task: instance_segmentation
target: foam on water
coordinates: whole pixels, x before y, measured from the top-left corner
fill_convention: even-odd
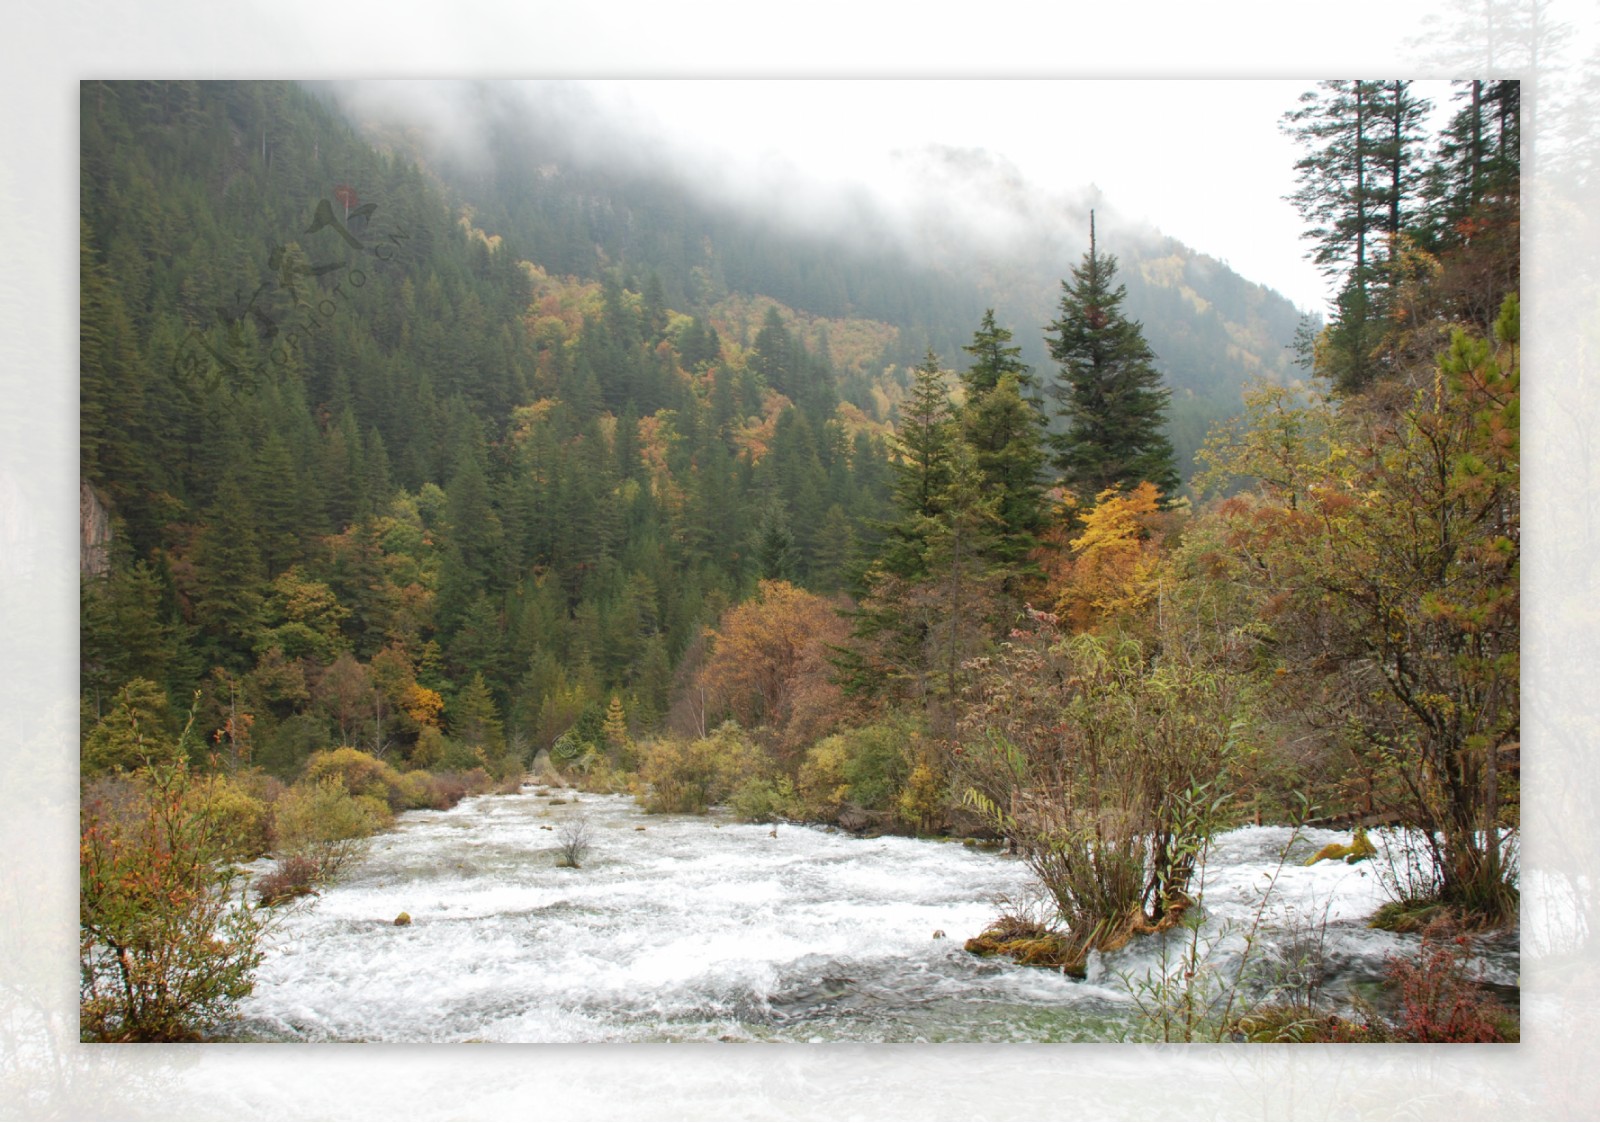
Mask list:
[[[563,805],[529,793],[467,800],[451,811],[408,813],[346,879],[282,917],[243,1013],[246,1033],[287,1040],[484,1041],[813,1040],[1089,1040],[1120,1036],[1134,1014],[1124,977],[1153,969],[1157,954],[1148,940],[1094,961],[1087,981],[968,955],[961,946],[999,914],[997,900],[1026,898],[1032,878],[1023,862],[951,843],[895,838],[864,840],[820,828],[739,824],[720,817],[646,816],[627,798],[588,796]],[[1374,870],[1337,863],[1299,864],[1336,833],[1308,831],[1278,868],[1289,830],[1247,827],[1218,838],[1205,878],[1206,931],[1224,943],[1231,930],[1251,925],[1273,869],[1279,872],[1262,924],[1290,928],[1296,916],[1326,915],[1329,955],[1354,977],[1379,975],[1384,954],[1415,945],[1360,925],[1385,897]],[[580,870],[556,866],[560,823],[581,813],[593,842]],[[1515,978],[1514,945],[1507,962],[1489,966]],[[402,910],[413,918],[407,927],[392,924]]]

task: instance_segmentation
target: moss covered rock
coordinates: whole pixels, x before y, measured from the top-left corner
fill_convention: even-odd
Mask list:
[[[1343,860],[1348,864],[1354,864],[1372,857],[1377,853],[1363,828],[1356,828],[1351,844],[1329,843],[1304,864],[1309,866],[1325,860]]]
[[[966,941],[964,950],[980,956],[1004,956],[1026,966],[1053,967],[1080,979],[1086,974],[1087,947],[1066,935],[1039,923],[1019,918],[1004,916],[983,933]]]

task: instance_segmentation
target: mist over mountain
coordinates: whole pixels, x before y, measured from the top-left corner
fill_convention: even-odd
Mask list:
[[[702,314],[729,295],[766,296],[796,311],[827,319],[878,321],[897,329],[878,365],[910,367],[931,347],[949,367],[966,366],[962,350],[986,307],[1014,332],[1024,360],[1047,377],[1054,370],[1045,347],[1045,329],[1057,314],[1061,283],[1088,248],[1089,211],[1095,211],[1100,250],[1117,255],[1129,314],[1140,321],[1174,394],[1170,424],[1181,462],[1186,465],[1210,423],[1238,412],[1241,386],[1258,378],[1285,384],[1299,377],[1289,348],[1300,314],[1288,299],[1143,223],[1128,221],[1095,185],[1033,183],[1007,157],[984,149],[926,145],[899,149],[873,181],[821,177],[776,152],[772,137],[720,135],[717,120],[664,122],[629,96],[601,84],[452,82],[394,83],[345,82],[314,87],[375,143],[418,159],[485,232],[553,274],[593,279],[614,267],[637,282],[654,271],[672,308]]]

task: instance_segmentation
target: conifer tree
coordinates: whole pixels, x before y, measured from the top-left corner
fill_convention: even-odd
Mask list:
[[[758,575],[761,579],[791,581],[796,577],[799,566],[799,555],[784,504],[780,498],[773,497],[762,511],[755,533],[755,556]]]
[[[481,673],[475,673],[450,706],[449,719],[451,733],[457,739],[471,746],[483,749],[486,756],[492,758],[501,756],[505,748],[501,722],[493,698]]]
[[[1089,498],[1108,488],[1130,488],[1142,481],[1152,482],[1169,499],[1179,486],[1172,445],[1162,429],[1171,392],[1164,386],[1139,322],[1127,320],[1119,308],[1127,292],[1124,285],[1113,286],[1117,258],[1097,250],[1091,211],[1090,249],[1063,288],[1059,318],[1050,325],[1049,349],[1060,370],[1051,391],[1068,426],[1051,438],[1055,463],[1067,487],[1079,498]]]
[[[1024,563],[1045,523],[1044,490],[1041,473],[1046,459],[1043,415],[1022,397],[1022,384],[1015,373],[1007,372],[993,388],[969,401],[963,413],[963,428],[986,492],[995,501],[997,557],[1014,567]]]
[[[1026,399],[1037,402],[1038,384],[1031,367],[1020,360],[1021,346],[1010,345],[1012,332],[995,324],[994,309],[986,310],[972,343],[961,348],[973,357],[971,364],[962,377],[970,399],[995,388],[1003,377],[1009,374],[1015,376]]]
[[[922,364],[915,369],[909,398],[902,408],[897,434],[903,457],[896,464],[895,500],[906,513],[932,514],[940,494],[948,482],[950,444],[954,437],[953,412],[938,356],[929,349]]]
[[[914,370],[910,396],[902,406],[897,435],[900,455],[894,464],[893,500],[899,516],[888,528],[880,559],[885,568],[899,576],[915,578],[923,573],[926,521],[941,511],[941,499],[949,483],[952,445],[961,438],[937,355],[929,349],[923,363]]]
[[[1302,95],[1300,108],[1284,114],[1283,129],[1304,147],[1305,153],[1296,164],[1300,186],[1289,198],[1309,225],[1305,235],[1317,244],[1311,257],[1326,275],[1340,282],[1333,316],[1319,353],[1318,371],[1328,375],[1342,392],[1360,390],[1379,370],[1375,353],[1383,334],[1383,317],[1400,235],[1411,217],[1410,209],[1421,183],[1421,124],[1430,104],[1412,95],[1409,81],[1342,80],[1321,82],[1318,89]]]
[[[971,447],[959,440],[952,445],[948,480],[940,496],[940,512],[932,521],[927,538],[926,565],[931,583],[923,599],[932,610],[926,629],[932,649],[924,654],[924,675],[937,671],[947,700],[956,698],[964,663],[979,654],[988,639],[988,619],[1001,574],[994,560],[998,552],[997,532],[1002,524],[997,511],[1000,497],[993,492]]]
[[[204,654],[212,663],[236,670],[244,670],[260,622],[266,573],[254,537],[255,517],[236,478],[230,474],[220,484],[214,504],[208,509],[192,555],[194,587],[190,595],[193,621],[201,632]]]

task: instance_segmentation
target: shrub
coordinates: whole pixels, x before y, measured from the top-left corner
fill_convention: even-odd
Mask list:
[[[712,736],[691,741],[663,739],[640,746],[640,778],[645,790],[641,801],[648,812],[702,813],[712,805],[727,800],[746,779],[768,779],[774,770],[770,758],[744,734],[735,723],[724,723]]]
[[[923,833],[932,830],[946,799],[947,791],[944,782],[929,762],[923,760],[914,766],[895,802],[895,813],[901,821]]]
[[[440,750],[436,759],[430,767],[443,771],[465,773],[476,771],[485,771],[486,759],[482,749],[442,736],[439,740]]]
[[[477,794],[490,790],[494,783],[493,779],[482,766],[470,768],[455,775],[455,779],[464,789],[463,794]]]
[[[558,829],[558,849],[557,866],[577,869],[586,858],[591,845],[591,827],[587,812],[580,812],[567,816]]]
[[[181,1041],[198,1039],[252,989],[265,919],[237,897],[237,871],[226,861],[227,842],[207,800],[196,797],[192,776],[181,762],[143,770],[134,784],[101,794],[125,797],[112,805],[85,793],[80,844],[80,1034],[85,1041]]]
[[[386,800],[376,795],[355,796],[355,802],[365,810],[372,824],[372,833],[387,829],[393,825],[394,813]]]
[[[381,800],[395,810],[404,805],[399,790],[399,776],[391,766],[367,753],[348,746],[316,753],[307,762],[304,779],[313,786],[327,779],[335,779],[352,797],[370,796]]]
[[[402,809],[427,809],[436,807],[436,795],[433,775],[426,771],[418,769],[405,772],[400,775],[397,787]]]
[[[397,786],[401,810],[417,810],[421,809],[446,810],[454,806],[471,791],[479,790],[489,782],[487,775],[480,770],[467,774],[448,772],[431,773],[420,769],[414,769],[399,775]]]
[[[243,784],[227,776],[213,775],[194,783],[191,794],[197,812],[208,816],[214,824],[224,859],[231,861],[249,861],[261,856],[270,849],[270,831],[271,809],[267,802],[251,794]]]
[[[647,811],[653,813],[703,813],[714,800],[716,777],[711,754],[705,750],[708,740],[686,741],[675,739],[662,739],[641,745],[640,778],[644,788],[640,801]]]
[[[807,815],[819,818],[834,818],[847,802],[869,810],[893,811],[906,823],[919,829],[932,819],[943,800],[943,781],[921,747],[921,733],[910,720],[894,718],[870,725],[846,730],[822,740],[809,750],[799,768],[796,786]],[[906,794],[915,774],[916,790]]]
[[[808,751],[799,769],[796,784],[805,816],[809,818],[830,819],[837,815],[850,794],[850,787],[845,772],[848,755],[847,743],[843,735],[833,735],[819,742]]]
[[[318,883],[333,879],[365,852],[366,840],[384,824],[376,809],[382,805],[375,797],[353,797],[336,778],[328,777],[315,784],[297,784],[284,793],[275,808],[274,825],[278,857],[303,856],[316,866]]]
[[[471,792],[471,785],[462,774],[449,772],[433,773],[431,786],[434,794],[433,808],[437,810],[446,810],[456,805]]]
[[[1136,932],[1169,927],[1188,905],[1188,891],[1206,842],[1228,811],[1212,787],[1238,754],[1248,712],[1245,683],[1231,668],[1168,642],[1158,662],[1134,637],[1075,636],[1051,645],[1048,631],[1015,642],[992,659],[980,660],[963,727],[966,741],[957,752],[968,802],[1003,833],[1019,842],[1029,865],[1051,895],[1073,939],[1103,951],[1115,950]]]
[[[1438,925],[1424,934],[1416,959],[1387,957],[1387,979],[1400,989],[1400,1010],[1393,1029],[1403,1041],[1428,1043],[1475,1043],[1506,1041],[1511,1016],[1470,976],[1471,942],[1468,937]]]
[[[446,739],[439,729],[430,725],[424,725],[420,730],[416,741],[408,757],[409,764],[413,769],[432,770],[439,766],[446,750]]]
[[[780,777],[775,780],[749,778],[739,785],[728,801],[730,808],[736,817],[747,822],[767,823],[800,818],[804,811],[793,782],[788,777]]]
[[[256,886],[260,904],[264,906],[274,906],[295,898],[313,893],[319,876],[316,862],[305,854],[296,853],[287,855],[278,860],[273,870],[258,880]]]
[[[905,750],[909,741],[915,734],[913,726],[903,722],[888,722],[843,732],[846,753],[844,776],[849,785],[851,801],[866,809],[887,810],[893,808],[897,796],[909,777],[911,766]]]

